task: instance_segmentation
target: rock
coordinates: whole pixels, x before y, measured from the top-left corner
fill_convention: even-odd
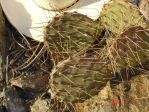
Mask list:
[[[10,80],[11,85],[13,85],[23,89],[27,94],[31,93],[32,95],[36,94],[35,95],[43,92],[47,89],[49,82],[49,74],[46,74],[38,72],[36,74],[36,72],[33,74],[24,75],[24,74],[19,76],[16,78]]]
[[[5,106],[1,105],[3,106],[0,106],[0,112],[7,112]]]
[[[31,107],[31,112],[53,112],[51,111],[50,110],[50,100],[46,99],[37,99]]]
[[[140,1],[141,0],[128,0],[129,2],[135,4],[133,5],[138,5]]]
[[[25,104],[25,101],[21,98],[20,93],[18,93],[15,87],[10,87],[12,86],[8,87],[5,89],[5,94],[6,104],[6,108],[8,112],[28,112],[27,108]]]

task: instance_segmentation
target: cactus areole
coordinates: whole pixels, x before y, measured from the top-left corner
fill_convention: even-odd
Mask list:
[[[12,25],[21,33],[38,41],[43,42],[44,40],[44,27],[46,27],[48,25],[49,21],[53,20],[54,17],[62,12],[77,12],[79,13],[87,16],[94,20],[96,20],[99,16],[102,8],[104,4],[111,0],[0,0],[3,10],[6,16]]]

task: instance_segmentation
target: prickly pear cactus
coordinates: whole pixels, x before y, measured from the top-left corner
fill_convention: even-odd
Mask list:
[[[66,59],[74,54],[81,52],[88,48],[97,38],[100,34],[103,28],[100,24],[99,22],[96,22],[86,16],[83,15],[78,13],[65,13],[61,15],[56,17],[55,17],[53,21],[49,23],[45,30],[45,45],[50,51],[55,62],[56,63],[61,62],[59,61],[64,60]]]
[[[79,57],[74,57],[70,59],[64,61],[58,64],[53,70],[51,79],[50,84],[52,93],[59,99],[63,100],[67,102],[72,102],[83,101],[95,95],[97,95],[100,90],[104,85],[105,87],[106,82],[112,78],[116,73],[120,73],[123,69],[137,66],[142,64],[148,60],[149,60],[148,52],[149,46],[149,32],[145,29],[139,26],[133,26],[125,31],[120,35],[115,35],[114,39],[107,40],[107,45],[102,49],[98,51],[98,50],[93,54],[95,55],[90,55]]]
[[[131,25],[137,25],[146,26],[146,25],[145,21],[143,17],[140,13],[138,8],[134,5],[128,2],[128,0],[113,0],[108,4],[106,4],[102,10],[101,15],[99,19],[103,24],[107,30],[109,30],[113,32],[114,33],[119,33],[123,32],[123,30]]]

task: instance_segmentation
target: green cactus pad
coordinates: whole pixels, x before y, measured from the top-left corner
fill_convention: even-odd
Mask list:
[[[107,46],[106,46],[102,49],[100,51],[96,51],[95,55],[85,56],[79,57],[75,57],[71,59],[65,60],[66,61],[61,63],[54,69],[53,69],[50,86],[51,86],[51,90],[57,97],[57,98],[67,102],[73,102],[84,101],[89,98],[95,95],[97,95],[101,88],[103,88],[107,82],[108,81],[117,73],[121,72],[123,69],[140,65],[146,61],[149,60],[149,56],[148,55],[149,51],[146,49],[149,49],[149,32],[145,29],[139,26],[135,26],[137,27],[132,27],[128,29],[123,33],[120,35],[116,35],[115,38],[111,39],[112,40],[107,40]]]
[[[116,33],[121,34],[119,33],[123,32],[123,30],[131,25],[139,25],[144,26],[146,25],[145,21],[143,17],[140,13],[138,8],[134,5],[128,2],[128,0],[112,0],[110,3],[105,5],[101,13],[101,15],[99,19],[103,24],[107,30],[109,30],[113,32],[114,33]]]
[[[65,13],[61,15],[56,17],[55,17],[53,21],[49,23],[45,30],[45,46],[49,49],[51,53],[55,63],[57,63],[70,57],[74,54],[81,52],[89,47],[97,38],[100,34],[103,28],[99,23],[100,22],[96,22],[84,15],[76,13]]]

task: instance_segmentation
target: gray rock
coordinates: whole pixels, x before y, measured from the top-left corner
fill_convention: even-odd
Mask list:
[[[53,112],[51,111],[50,110],[50,100],[48,99],[43,99],[45,100],[41,99],[37,99],[31,107],[31,112]]]
[[[5,95],[6,103],[6,107],[8,112],[28,112],[27,108],[25,104],[25,102],[20,96],[16,89],[13,87],[7,87],[5,90]]]

